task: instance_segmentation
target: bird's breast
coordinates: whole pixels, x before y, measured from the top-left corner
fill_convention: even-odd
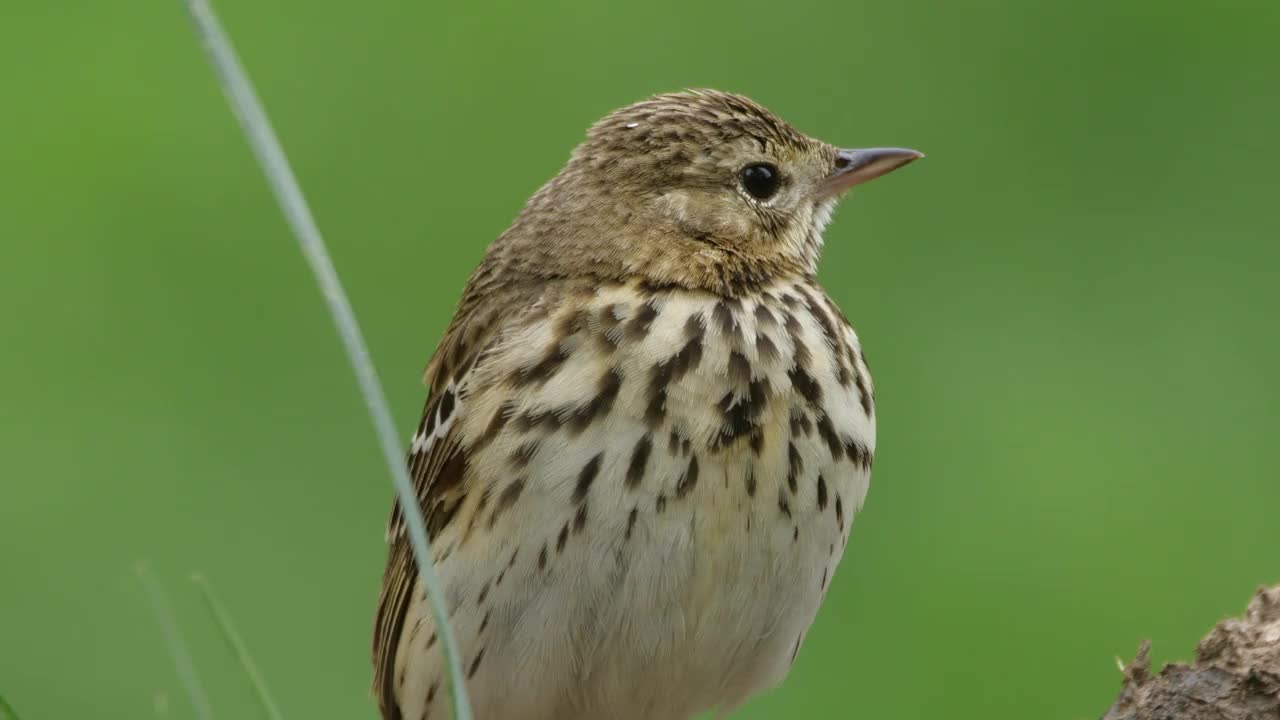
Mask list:
[[[806,280],[773,285],[745,297],[727,298],[704,292],[651,288],[639,282],[595,287],[562,296],[535,320],[508,332],[479,365],[470,384],[464,441],[477,448],[470,456],[472,476],[493,483],[494,497],[515,477],[545,511],[525,513],[520,522],[550,525],[528,531],[545,534],[550,553],[575,529],[593,527],[621,549],[640,534],[677,553],[690,546],[716,578],[766,574],[793,561],[793,552],[822,553],[814,562],[824,565],[846,539],[851,518],[865,498],[875,446],[875,414],[870,374],[856,334],[822,290]],[[682,588],[695,606],[715,586]],[[766,538],[760,548],[743,538]],[[503,430],[494,437],[493,426],[501,418]]]

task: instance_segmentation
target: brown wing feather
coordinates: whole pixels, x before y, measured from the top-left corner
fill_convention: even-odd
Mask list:
[[[409,453],[407,460],[410,477],[423,512],[429,537],[434,538],[450,523],[465,498],[464,476],[467,464],[467,450],[460,441],[457,418],[444,416],[449,413],[462,414],[466,412],[464,397],[468,375],[503,329],[538,311],[538,289],[532,285],[515,285],[494,293],[484,265],[471,280],[454,320],[442,339],[425,374],[430,392],[417,433],[430,438],[439,426],[452,422],[447,431]],[[418,572],[404,524],[399,501],[393,507],[387,530],[388,556],[375,621],[372,648],[374,671],[373,689],[384,720],[402,720],[396,696],[396,657],[406,615],[415,600]],[[443,548],[433,547],[438,556]]]
[[[401,716],[395,696],[395,661],[406,614],[411,606],[418,578],[417,566],[402,518],[400,505],[398,501],[393,508],[388,530],[388,557],[376,616],[372,651],[375,673],[373,686],[383,717],[389,720],[400,720]],[[429,536],[437,537],[440,529],[446,526],[460,503],[456,499],[450,504],[449,495],[456,496],[466,465],[465,453],[460,444],[447,436],[436,439],[434,443],[409,457],[410,472],[423,510]],[[431,412],[430,401],[426,412]]]
[[[411,550],[407,543],[397,542],[391,544],[376,617],[373,644],[373,659],[375,671],[372,690],[376,696],[382,717],[386,720],[403,720],[394,694],[395,660],[395,650],[399,644],[405,613],[410,605],[411,593],[417,577]]]

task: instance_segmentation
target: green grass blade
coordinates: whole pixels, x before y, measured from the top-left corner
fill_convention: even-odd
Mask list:
[[[191,578],[199,588],[210,613],[254,687],[257,696],[269,720],[283,720],[283,716],[266,683],[265,679],[236,628],[230,616],[216,596],[208,582],[203,576],[196,574]]]
[[[173,663],[192,705],[197,720],[211,720],[213,715],[209,701],[184,638],[163,588],[144,563],[138,563],[135,568],[136,574],[152,605],[154,614]]]
[[[5,698],[1,693],[0,696],[0,720],[20,720],[19,716],[10,703]]]
[[[434,616],[444,658],[449,669],[448,682],[455,720],[472,720],[460,662],[440,581],[436,575],[428,535],[388,405],[363,336],[322,237],[268,117],[217,18],[206,0],[183,0],[232,109],[298,243],[316,279],[341,340],[363,396],[386,464],[390,470],[417,565]]]

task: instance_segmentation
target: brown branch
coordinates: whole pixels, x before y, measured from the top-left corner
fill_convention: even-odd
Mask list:
[[[1268,589],[1260,587],[1242,618],[1231,618],[1220,623],[1197,645],[1195,662],[1190,665],[1178,663],[1168,664],[1156,675],[1150,674],[1149,641],[1142,642],[1135,660],[1124,667],[1124,684],[1118,699],[1102,720],[1280,720],[1280,589],[1280,585]]]

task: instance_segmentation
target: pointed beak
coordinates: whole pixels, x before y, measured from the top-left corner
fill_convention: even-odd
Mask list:
[[[820,193],[826,197],[839,196],[854,186],[877,178],[924,156],[921,152],[912,149],[900,148],[872,148],[868,149],[842,149],[837,152],[833,173],[821,184]]]

